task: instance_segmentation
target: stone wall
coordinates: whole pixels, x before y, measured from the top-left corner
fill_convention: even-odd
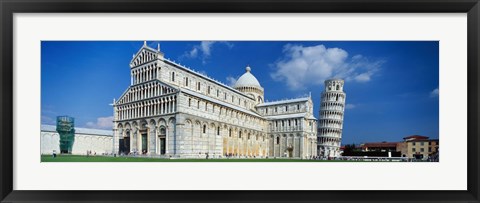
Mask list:
[[[98,155],[105,154],[112,154],[113,142],[111,134],[111,131],[104,130],[88,129],[82,128],[78,129],[77,127],[75,135],[75,139],[72,150],[72,154],[79,155],[86,155],[87,151],[89,150]],[[54,150],[57,154],[60,152],[59,141],[59,134],[55,130],[55,126],[46,125],[42,125],[41,134],[41,154],[52,154]]]

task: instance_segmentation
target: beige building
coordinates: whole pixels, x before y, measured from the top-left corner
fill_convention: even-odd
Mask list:
[[[419,159],[426,159],[430,157],[438,156],[439,144],[439,140],[437,139],[429,139],[429,137],[417,135],[414,135],[403,138],[405,142],[401,142],[397,144],[397,151],[401,151],[402,157],[414,158]]]
[[[162,157],[177,157],[196,158],[215,157],[262,158],[281,157],[308,158],[316,155],[317,151],[316,130],[316,119],[313,115],[313,104],[310,96],[287,100],[272,102],[264,102],[264,90],[253,74],[251,67],[246,67],[246,71],[237,81],[233,88],[221,83],[203,74],[194,71],[165,58],[159,47],[154,49],[144,44],[130,62],[131,78],[131,84],[114,104],[114,133],[113,143],[115,153],[138,153]]]

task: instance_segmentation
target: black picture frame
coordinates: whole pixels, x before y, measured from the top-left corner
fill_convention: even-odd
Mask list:
[[[479,149],[480,143],[478,138],[479,94],[479,37],[480,9],[479,0],[370,0],[254,0],[143,0],[139,1],[131,0],[75,0],[71,1],[63,0],[0,0],[1,20],[0,32],[1,44],[0,62],[1,66],[0,149],[0,199],[4,202],[62,202],[66,201],[89,202],[243,202],[300,202],[304,201],[319,202],[371,202],[375,201],[396,202],[479,202]],[[468,189],[464,191],[413,191],[409,190],[399,191],[27,191],[13,190],[13,114],[12,110],[15,103],[13,99],[13,14],[18,13],[146,13],[156,12],[177,13],[223,13],[227,12],[248,13],[262,12],[271,13],[316,13],[320,12],[337,13],[467,13],[468,35],[468,167]]]

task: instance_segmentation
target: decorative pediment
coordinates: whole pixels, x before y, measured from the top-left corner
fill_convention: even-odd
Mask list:
[[[130,67],[132,68],[149,62],[153,61],[157,59],[163,59],[164,54],[160,51],[160,47],[159,44],[157,50],[154,49],[145,44],[147,43],[145,41],[144,44],[140,49],[133,57],[130,63]]]

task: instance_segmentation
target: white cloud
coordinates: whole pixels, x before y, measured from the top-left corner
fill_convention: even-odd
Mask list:
[[[352,104],[346,104],[345,109],[352,109],[356,107],[356,105]]]
[[[112,129],[113,123],[113,116],[108,116],[110,117],[99,117],[96,122],[88,122],[86,123],[86,127],[90,128],[99,129]]]
[[[232,88],[233,86],[237,81],[237,79],[231,76],[229,76],[225,79],[227,80],[227,85],[231,86]]]
[[[217,44],[221,44],[226,46],[230,49],[234,46],[232,43],[221,41],[203,41],[198,45],[193,46],[191,50],[185,53],[183,56],[190,58],[197,58],[197,57],[201,58],[203,63],[206,63],[206,59],[208,59],[212,54],[212,49],[213,45]]]
[[[430,97],[438,97],[439,95],[439,88],[438,88],[434,89],[434,90],[430,92]]]
[[[384,61],[376,61],[372,62],[367,58],[361,55],[356,55],[349,58],[348,52],[339,48],[328,48],[323,45],[305,47],[301,45],[286,44],[283,50],[284,56],[274,64],[275,70],[270,76],[277,81],[285,81],[288,87],[292,90],[304,89],[307,85],[322,85],[325,79],[334,78],[342,78],[348,81],[365,82],[370,81],[372,77],[380,68]]]
[[[42,115],[41,118],[41,124],[54,125],[56,124],[56,119],[53,118],[48,116]]]
[[[204,55],[206,56],[210,56],[211,52],[210,53],[211,49],[211,48],[215,42],[211,41],[202,41],[200,45],[201,50]]]
[[[187,52],[189,53],[185,55],[189,57],[191,58],[193,58],[197,57],[198,53],[198,49],[197,48],[193,48],[190,52]]]

